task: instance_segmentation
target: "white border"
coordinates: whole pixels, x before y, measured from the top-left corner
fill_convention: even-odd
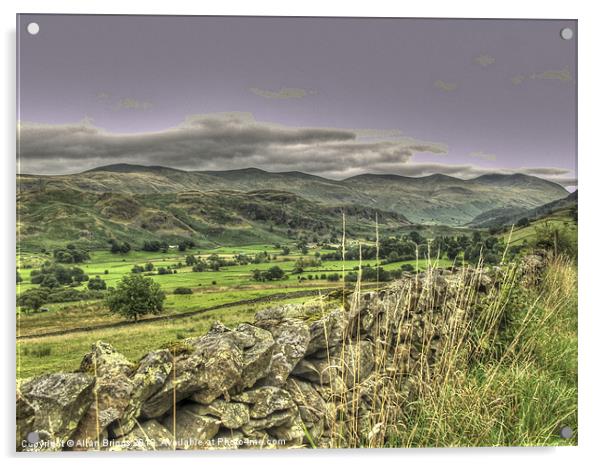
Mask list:
[[[2,195],[1,210],[3,246],[0,250],[0,263],[4,272],[0,281],[4,320],[4,338],[1,346],[4,375],[1,387],[5,409],[1,427],[2,451],[10,462],[15,461],[14,446],[14,338],[15,156],[15,13],[73,13],[247,15],[442,17],[518,18],[558,18],[579,20],[579,204],[580,240],[579,393],[579,448],[510,448],[344,451],[289,451],[176,454],[148,454],[120,456],[118,461],[136,464],[163,464],[167,461],[200,464],[207,462],[225,464],[267,465],[284,463],[288,466],[324,461],[357,464],[372,462],[387,462],[423,464],[437,463],[471,465],[505,465],[509,463],[588,464],[594,459],[601,432],[600,404],[597,396],[600,391],[600,337],[602,308],[598,292],[600,271],[601,199],[600,126],[602,106],[600,96],[602,71],[600,66],[601,22],[596,2],[507,0],[495,2],[461,0],[445,1],[388,2],[373,0],[369,2],[306,0],[299,2],[250,0],[212,2],[171,0],[167,1],[146,0],[126,3],[122,0],[70,1],[66,0],[10,1],[4,0],[0,5],[2,13],[0,17],[3,38],[1,76],[4,107],[0,114],[4,152],[2,156]],[[71,460],[93,464],[103,464],[118,457],[88,454],[46,455],[41,460],[48,464],[57,464]],[[34,459],[30,456],[20,456],[27,462]]]

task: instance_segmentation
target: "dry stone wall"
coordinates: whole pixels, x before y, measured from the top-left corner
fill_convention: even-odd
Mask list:
[[[456,272],[447,270],[408,276],[382,291],[350,294],[344,304],[287,305],[269,308],[256,313],[254,322],[228,328],[217,321],[206,335],[190,338],[168,348],[149,352],[136,363],[129,361],[108,343],[96,342],[84,357],[78,372],[49,374],[18,382],[16,406],[17,418],[17,450],[160,450],[183,449],[328,447],[341,446],[341,432],[350,432],[369,443],[375,436],[384,435],[382,418],[393,405],[397,409],[418,395],[413,380],[432,371],[445,348],[454,321],[475,302],[495,291],[499,271],[479,272],[464,269]],[[540,258],[531,256],[522,268],[532,274],[543,266]]]

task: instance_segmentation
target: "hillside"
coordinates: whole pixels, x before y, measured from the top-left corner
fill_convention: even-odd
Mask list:
[[[105,247],[110,238],[137,243],[150,239],[165,239],[175,242],[182,238],[193,238],[196,242],[208,244],[251,244],[261,242],[274,242],[297,237],[297,233],[327,237],[341,229],[342,209],[346,212],[348,231],[360,234],[373,234],[375,217],[377,213],[383,232],[411,224],[403,215],[369,207],[346,205],[330,206],[319,204],[288,192],[267,189],[245,192],[233,190],[188,191],[140,194],[85,191],[49,184],[41,190],[22,190],[17,198],[18,212],[17,226],[20,245],[24,249],[45,247],[70,241],[82,241],[96,247]]]
[[[529,209],[518,207],[513,207],[494,209],[481,213],[468,223],[469,227],[482,228],[501,227],[516,224],[520,219],[525,218],[531,220],[535,220],[562,210],[567,210],[577,208],[578,194],[576,191],[563,198]]]
[[[464,180],[442,175],[434,175],[416,178],[393,175],[361,175],[342,180],[333,180],[298,172],[271,173],[255,168],[225,171],[185,171],[162,167],[146,167],[122,164],[96,168],[79,174],[55,176],[23,175],[18,176],[18,188],[21,193],[53,189],[122,194],[172,194],[187,191],[206,192],[220,190],[248,192],[266,189],[288,192],[320,205],[332,207],[343,205],[350,205],[393,212],[403,216],[412,223],[421,224],[460,226],[467,224],[484,212],[501,208],[531,209],[566,197],[567,191],[557,184],[527,175],[486,175],[470,180]]]

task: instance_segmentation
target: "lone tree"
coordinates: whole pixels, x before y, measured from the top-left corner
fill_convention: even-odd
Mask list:
[[[150,277],[145,277],[138,274],[131,274],[123,277],[114,290],[110,290],[106,299],[106,303],[112,313],[119,314],[129,319],[137,321],[139,317],[147,314],[159,314],[163,309],[163,303],[166,297],[159,284],[154,282]]]

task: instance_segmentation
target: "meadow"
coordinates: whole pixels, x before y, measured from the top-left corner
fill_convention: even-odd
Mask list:
[[[135,358],[170,341],[205,332],[215,319],[227,324],[251,320],[255,312],[263,307],[292,302],[306,302],[311,299],[308,294],[300,298],[299,293],[318,291],[324,295],[344,286],[343,276],[361,265],[359,260],[323,261],[318,265],[305,267],[302,273],[293,273],[296,260],[315,258],[315,254],[330,251],[316,246],[310,248],[305,255],[296,250],[284,256],[281,249],[268,244],[232,247],[196,248],[183,252],[171,247],[167,252],[130,251],[126,254],[114,254],[108,251],[91,251],[89,261],[77,265],[91,278],[98,276],[113,288],[125,274],[129,274],[135,265],[153,264],[154,271],[146,272],[167,294],[162,314],[163,320],[133,323],[118,315],[112,314],[102,300],[91,300],[45,304],[43,312],[25,312],[22,308],[17,311],[17,329],[18,377],[27,377],[53,371],[67,371],[76,369],[81,357],[93,342],[101,340],[111,343],[126,355]],[[238,254],[252,255],[266,253],[270,256],[269,262],[222,266],[218,271],[194,272],[191,266],[182,265],[189,254],[205,259],[214,253],[227,260]],[[31,283],[31,271],[41,266],[49,257],[42,253],[21,253],[17,259],[22,280],[17,286],[17,294],[38,286]],[[436,266],[449,266],[453,263],[445,258],[435,262],[422,259],[382,264],[384,270],[398,269],[405,264],[411,264],[417,271]],[[252,279],[254,270],[266,270],[276,265],[288,275],[285,280],[259,282]],[[161,275],[156,272],[159,267],[176,267],[177,273]],[[174,294],[174,289],[183,287],[190,288],[193,294]],[[340,274],[338,281],[323,280],[323,274]],[[189,313],[199,313],[175,320],[168,317]],[[372,260],[361,264],[375,266],[378,261]],[[86,284],[74,288],[85,291]],[[59,332],[69,334],[57,335],[45,335]]]

